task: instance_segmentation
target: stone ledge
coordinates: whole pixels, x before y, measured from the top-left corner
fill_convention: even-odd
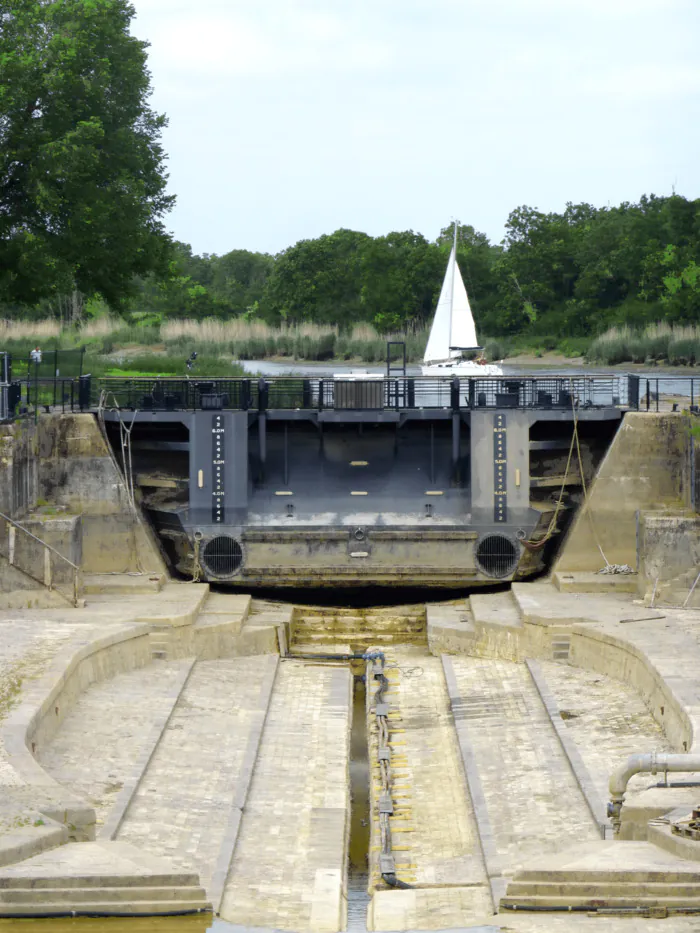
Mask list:
[[[555,571],[550,579],[559,592],[605,594],[611,592],[637,593],[639,577],[638,573],[626,574],[605,574],[598,572]]]
[[[8,865],[28,859],[48,849],[54,848],[69,841],[69,832],[67,827],[44,815],[48,823],[40,826],[32,825],[20,828],[0,836],[0,868]]]

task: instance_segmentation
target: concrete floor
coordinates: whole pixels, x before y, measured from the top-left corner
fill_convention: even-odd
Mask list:
[[[12,877],[10,840],[23,837],[20,859],[31,855],[42,827],[38,779],[95,808],[97,838],[132,845],[183,870],[194,871],[222,918],[213,929],[337,930],[343,927],[349,799],[349,738],[352,710],[350,669],[321,662],[279,661],[270,653],[289,610],[207,600],[206,587],[168,585],[163,593],[89,598],[85,609],[12,610],[0,613],[0,788],[3,800],[0,827],[0,877]],[[449,661],[459,706],[447,686],[445,660],[425,647],[391,645],[386,651],[397,813],[394,834],[398,875],[416,888],[386,891],[378,877],[375,849],[369,852],[370,885],[369,928],[380,930],[463,929],[535,932],[584,929],[700,931],[700,918],[675,916],[664,920],[577,915],[493,913],[491,896],[503,892],[513,874],[533,861],[601,838],[598,824],[527,666],[512,645],[540,645],[543,631],[570,631],[570,639],[599,637],[602,652],[613,639],[644,658],[669,687],[694,729],[697,666],[700,659],[700,611],[649,613],[628,594],[561,594],[547,583],[515,586],[511,597],[481,595],[471,603],[447,607],[440,618],[453,641]],[[598,799],[606,800],[608,774],[632,752],[677,749],[678,735],[659,726],[658,699],[628,670],[615,677],[550,656],[539,652],[540,672]],[[65,700],[58,728],[44,728],[33,752],[44,772],[34,772],[18,759],[10,739],[42,704],[70,659],[104,636],[119,638],[138,629],[150,639],[156,659],[135,665],[124,655],[120,671],[94,665],[90,681]],[[641,799],[658,778],[639,775],[630,786],[629,802]],[[476,801],[465,767],[464,738],[483,793]],[[198,621],[209,630],[197,641],[186,635]],[[212,922],[201,917],[186,926],[203,930]]]

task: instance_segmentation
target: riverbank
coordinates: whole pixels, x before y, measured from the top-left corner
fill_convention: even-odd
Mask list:
[[[388,341],[405,342],[409,373],[419,374],[427,338],[427,329],[408,335],[382,335],[367,325],[356,326],[343,334],[337,328],[308,324],[277,328],[255,321],[190,320],[154,322],[144,317],[142,321],[130,324],[110,318],[87,322],[81,328],[60,329],[55,321],[19,322],[0,322],[0,348],[12,353],[14,377],[25,375],[30,351],[38,344],[43,351],[44,363],[51,371],[39,375],[53,375],[54,360],[62,375],[76,375],[82,351],[82,371],[98,376],[239,376],[244,372],[267,374],[314,371],[321,365],[330,373],[362,368],[378,372],[385,370]],[[502,338],[484,338],[485,351],[489,360],[502,361],[509,372],[528,370],[584,371],[623,371],[691,375],[699,370],[693,334],[659,325],[639,335],[625,331],[612,331],[592,341],[588,338],[543,338],[525,334]]]

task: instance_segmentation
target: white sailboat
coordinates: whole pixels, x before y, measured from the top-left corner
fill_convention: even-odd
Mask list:
[[[462,359],[462,351],[479,350],[474,320],[465,286],[461,275],[456,256],[457,228],[455,223],[453,244],[423,361],[422,372],[423,376],[503,376],[502,368],[496,364]]]

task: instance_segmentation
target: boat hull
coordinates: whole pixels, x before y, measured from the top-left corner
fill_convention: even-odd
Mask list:
[[[422,364],[421,369],[423,376],[446,377],[450,376],[467,377],[491,377],[504,375],[503,369],[498,364],[481,364],[471,361],[463,361],[429,364]]]

